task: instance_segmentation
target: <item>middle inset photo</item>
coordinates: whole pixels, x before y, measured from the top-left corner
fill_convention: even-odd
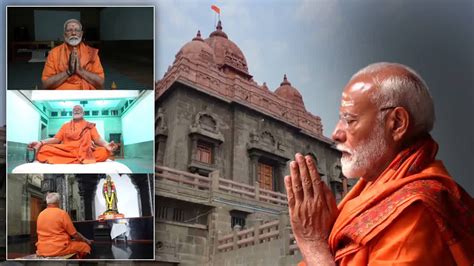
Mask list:
[[[9,173],[143,173],[153,173],[154,103],[153,91],[145,90],[115,91],[90,91],[86,93],[82,91],[41,91],[20,90],[16,91],[7,91],[7,147],[8,151],[7,166]]]

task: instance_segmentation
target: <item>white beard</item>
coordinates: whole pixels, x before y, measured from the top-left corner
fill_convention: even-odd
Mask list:
[[[78,38],[80,37],[71,37],[67,39],[66,38],[66,42],[71,46],[75,46],[79,45],[82,40],[82,37]]]
[[[379,123],[378,127],[374,128],[373,132],[368,139],[362,142],[356,147],[352,150],[349,149],[340,144],[337,145],[337,149],[341,151],[347,152],[350,154],[346,154],[341,157],[342,171],[344,175],[348,178],[352,178],[363,177],[371,169],[372,169],[376,166],[372,165],[384,154],[387,149],[387,142],[384,137],[384,131],[383,124]]]

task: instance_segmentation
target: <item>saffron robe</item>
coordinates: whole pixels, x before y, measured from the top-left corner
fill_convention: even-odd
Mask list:
[[[55,47],[49,52],[42,75],[42,80],[44,81],[50,77],[67,70],[69,66],[69,58],[72,50],[73,49],[64,43]],[[80,59],[80,65],[83,69],[96,74],[103,78],[104,78],[104,73],[98,54],[98,49],[92,48],[81,42],[78,47],[78,56]],[[65,90],[91,90],[96,89],[95,87],[77,74],[74,74],[67,78],[65,82],[54,89]]]
[[[100,138],[94,123],[87,122],[87,121],[83,119],[78,122],[73,120],[63,125],[54,138],[60,140],[62,144],[45,144],[40,147],[37,153],[36,157],[39,162],[54,164],[87,164],[105,161],[111,154],[105,147],[95,147],[93,141],[97,142]]]
[[[73,253],[80,254],[90,253],[91,248],[87,243],[71,240],[71,236],[75,235],[77,232],[67,212],[53,205],[48,205],[48,207],[39,214],[37,221],[37,229],[38,241],[36,244],[37,249],[36,254],[42,256],[62,256]]]
[[[339,204],[338,208],[340,212],[331,231],[328,242],[337,265],[472,265],[474,261],[474,202],[471,196],[453,181],[441,162],[435,160],[438,146],[429,136],[400,153],[381,175],[374,182],[368,182],[362,178]],[[300,265],[306,265],[303,261]]]

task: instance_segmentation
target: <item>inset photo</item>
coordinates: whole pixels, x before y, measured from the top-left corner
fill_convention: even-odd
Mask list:
[[[34,90],[38,89],[57,90],[88,90],[101,89],[152,90],[154,85],[154,6],[124,7],[82,7],[34,6],[30,7],[18,6],[7,6],[7,88],[14,90]]]
[[[7,221],[7,259],[22,260],[56,260],[83,259],[100,260],[104,259],[135,260],[152,260],[154,256],[154,246],[153,189],[153,175],[149,174],[45,174],[9,174],[8,178]]]
[[[14,91],[9,90],[7,94],[7,168],[9,173],[153,173],[154,123],[154,96],[153,91],[146,90],[138,91],[91,91],[87,93],[80,91],[32,91],[28,90]]]

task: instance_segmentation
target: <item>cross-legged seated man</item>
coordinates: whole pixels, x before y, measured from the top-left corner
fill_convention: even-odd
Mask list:
[[[58,89],[81,90],[102,89],[104,82],[104,72],[98,54],[98,49],[93,48],[88,46],[82,42],[83,33],[82,29],[82,25],[77,19],[70,19],[65,22],[64,27],[64,43],[52,49],[48,55],[42,75],[42,81],[43,89]]]
[[[90,244],[93,242],[85,237],[76,230],[67,212],[59,208],[60,202],[60,195],[57,193],[48,193],[46,197],[47,208],[40,213],[37,220],[37,229],[38,241],[36,244],[37,249],[36,253],[38,256],[51,257],[65,256],[71,254],[76,254],[78,258],[82,258],[91,252]]]
[[[84,114],[84,109],[79,105],[73,106],[73,119],[69,122],[64,124],[59,131],[53,138],[49,138],[44,140],[31,142],[28,146],[37,150],[36,159],[40,162],[54,164],[88,164],[106,161],[109,157],[117,148],[117,144],[103,140],[97,131],[95,124],[87,121],[83,118]]]

